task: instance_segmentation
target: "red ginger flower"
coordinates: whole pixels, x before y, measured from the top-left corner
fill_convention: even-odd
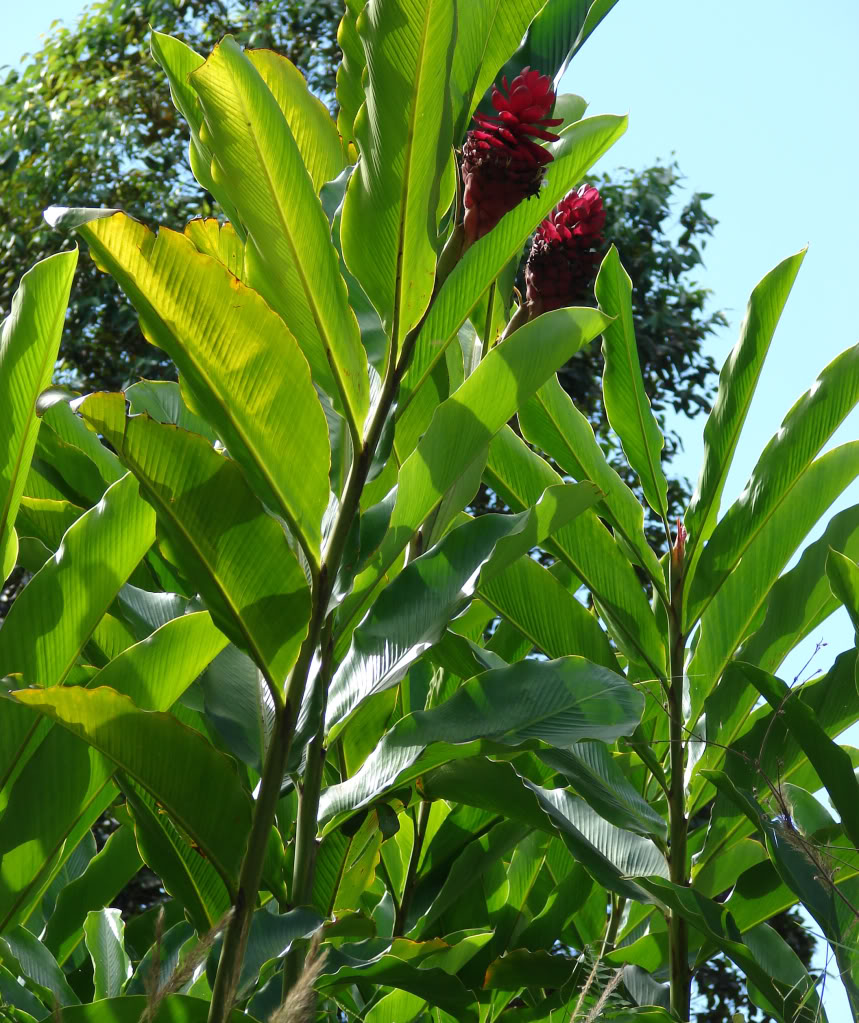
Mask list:
[[[532,140],[555,141],[558,136],[544,129],[561,124],[563,119],[548,118],[555,100],[550,78],[526,67],[509,86],[505,76],[502,80],[507,96],[495,85],[491,99],[497,115],[475,114],[476,128],[469,132],[464,143],[462,167],[465,211],[464,228],[468,245],[489,232],[505,214],[517,206],[522,200],[538,193],[543,177],[543,167],[554,159],[552,154]]]
[[[527,304],[531,315],[572,304],[585,298],[592,284],[600,254],[599,249],[603,239],[601,233],[606,217],[600,194],[594,186],[583,185],[577,190],[571,191],[539,226],[526,265]]]

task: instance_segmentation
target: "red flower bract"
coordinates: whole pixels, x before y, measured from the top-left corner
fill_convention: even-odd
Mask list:
[[[599,249],[603,241],[601,233],[606,217],[599,191],[593,186],[583,185],[578,190],[570,192],[539,226],[526,265],[527,302],[532,316],[541,312],[573,304],[585,298],[592,284],[600,254]]]
[[[492,103],[497,115],[475,114],[476,128],[469,132],[463,147],[462,167],[465,211],[464,224],[467,243],[472,243],[490,231],[504,215],[523,200],[539,192],[544,166],[553,159],[552,154],[533,140],[553,141],[559,137],[545,129],[561,124],[562,120],[548,117],[555,100],[550,78],[526,67],[509,86],[506,77],[502,79],[504,92],[495,85],[492,95]]]

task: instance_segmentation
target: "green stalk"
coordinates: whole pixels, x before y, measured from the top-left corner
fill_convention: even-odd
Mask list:
[[[283,711],[278,715],[263,770],[259,795],[255,804],[249,841],[241,869],[238,891],[233,908],[233,913],[226,929],[209,1011],[209,1023],[225,1023],[233,1006],[245,952],[252,916],[256,903],[269,836],[274,818],[292,738],[296,716],[288,703]]]
[[[352,464],[335,524],[323,560],[313,606],[327,610],[334,581],[337,575],[354,518],[359,512],[361,495],[389,412],[396,398],[400,382],[406,369],[418,336],[441,286],[462,255],[463,232],[460,225],[454,232],[439,260],[433,293],[427,309],[417,324],[405,335],[399,357],[395,363],[393,351],[377,406],[364,440]],[[293,906],[307,902],[311,896],[317,846],[316,827],[325,754],[324,741],[324,709],[333,666],[333,613],[324,622],[322,663],[323,709],[319,730],[310,744],[304,782],[300,796],[297,824],[293,882],[289,900]],[[284,966],[283,990],[284,998],[300,974],[303,957],[302,949],[290,951]],[[302,694],[310,664],[304,667]],[[209,1023],[223,1023],[210,1017]]]
[[[668,607],[669,661],[668,708],[670,727],[670,782],[668,795],[669,811],[669,871],[671,883],[688,887],[687,854],[688,820],[686,816],[685,785],[685,754],[683,724],[683,694],[686,640],[681,625],[683,578],[683,550],[676,557],[673,550],[671,559],[670,602]],[[681,1020],[690,1019],[691,987],[692,976],[689,967],[689,943],[687,923],[680,913],[672,911],[669,918],[670,1003],[672,1012]]]
[[[393,933],[394,937],[403,935],[408,913],[414,893],[416,877],[431,808],[431,802],[425,799],[420,805],[418,812],[415,830],[415,837],[411,852],[405,880],[402,899],[396,915]]]

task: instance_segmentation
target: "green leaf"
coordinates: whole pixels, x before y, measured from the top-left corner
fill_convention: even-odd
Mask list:
[[[532,21],[546,0],[489,0],[489,3],[469,3],[459,5],[457,11],[456,46],[454,51],[450,87],[453,98],[453,139],[455,144],[460,144],[474,110],[496,78],[502,65],[518,46]],[[551,73],[548,68],[536,65],[544,73]]]
[[[66,531],[84,513],[85,509],[66,501],[41,499],[22,496],[18,511],[17,526],[21,537],[31,537],[40,539],[48,550],[49,555],[57,550]]]
[[[817,774],[781,717],[765,706],[755,712],[742,734],[723,754],[722,768],[739,788],[751,790],[760,784],[760,776],[816,790],[820,785]],[[808,682],[800,688],[802,702],[810,709],[828,736],[837,736],[859,718],[859,695],[854,681],[855,649],[840,654],[832,669],[821,678]],[[720,795],[712,813],[706,843],[696,859],[699,871],[714,858],[724,856],[734,844],[750,832],[751,826],[746,819],[725,809]],[[696,805],[700,805],[703,797],[699,796]]]
[[[386,539],[368,567],[356,580],[354,594],[345,602],[341,611],[345,632],[383,576],[409,542],[417,528],[513,413],[553,372],[602,329],[606,319],[594,309],[561,309],[547,314],[526,325],[490,351],[477,368],[438,410],[424,438],[399,470],[397,495]]]
[[[232,754],[261,774],[264,754],[274,727],[275,704],[264,678],[256,664],[231,643],[213,660],[199,680],[202,691],[206,719],[211,723]],[[294,736],[291,757],[295,751],[296,742]]]
[[[183,234],[191,240],[197,250],[216,259],[243,283],[247,283],[245,272],[245,244],[230,222],[223,223],[211,218],[195,218],[186,225]],[[147,380],[138,382],[146,387]]]
[[[834,449],[815,461],[760,531],[754,544],[721,588],[702,618],[700,639],[688,667],[691,695],[691,723],[696,721],[706,699],[716,685],[729,660],[753,627],[776,579],[802,540],[834,500],[859,473],[859,442],[851,442]]]
[[[859,556],[859,506],[853,506],[833,516],[820,538],[806,548],[796,566],[782,575],[772,587],[766,600],[766,616],[761,626],[744,642],[739,654],[740,659],[772,674],[777,670],[791,649],[816,629],[838,606],[838,600],[832,594],[824,566],[831,547],[852,556]],[[723,758],[722,748],[733,743],[759,698],[758,692],[743,673],[729,663],[721,680],[705,701],[706,749],[694,766],[690,788],[691,807],[699,807],[703,782],[695,776],[701,769],[710,769]]]
[[[6,581],[16,562],[18,545],[14,525],[39,430],[39,422],[35,414],[38,395],[49,385],[58,352],[67,303],[78,255],[75,251],[59,253],[38,263],[22,277],[9,314],[0,325],[0,405],[4,410],[4,457],[0,467],[0,580]]]
[[[570,568],[591,590],[623,651],[634,660],[647,663],[656,675],[664,674],[665,666],[664,642],[651,609],[632,566],[614,538],[600,520],[606,511],[605,496],[593,512],[587,510],[573,525],[559,529],[543,543],[544,548]],[[485,482],[514,509],[527,505],[532,499],[531,494],[560,481],[561,477],[509,428],[505,426],[490,444]],[[632,499],[639,521],[643,523],[641,506],[611,470],[618,484]],[[575,410],[563,391],[566,407]],[[589,426],[590,441],[597,447]],[[649,550],[640,528],[643,546]],[[602,486],[604,496],[611,492]],[[610,485],[604,477],[601,482]]]
[[[20,673],[27,683],[50,687],[62,682],[77,660],[94,629],[131,573],[154,541],[154,513],[139,496],[137,482],[130,473],[107,489],[101,502],[82,516],[69,528],[58,551],[37,573],[15,601],[0,631],[0,674]]]
[[[216,441],[216,434],[205,420],[189,410],[182,399],[180,385],[174,381],[159,381],[141,380],[125,390],[124,394],[132,414],[146,413],[153,419],[160,423],[175,425],[191,432],[199,434],[212,442]],[[85,401],[91,409],[95,399],[90,395]]]
[[[423,797],[429,799],[441,799],[486,810],[499,817],[517,821],[550,834],[556,833],[550,821],[533,796],[523,785],[519,776],[509,763],[490,760],[485,757],[470,757],[466,759],[443,764],[421,776],[420,790]]]
[[[859,558],[859,504],[838,513],[829,520],[822,536],[805,549],[797,565],[780,577],[769,592],[765,621],[743,645],[741,659],[774,673],[792,648],[817,628],[839,605],[832,569],[835,563],[842,564]],[[850,609],[845,590],[840,600]],[[855,612],[854,627],[859,629],[859,613]]]
[[[345,894],[348,888],[354,898],[351,905],[357,905],[357,899],[374,879],[379,857],[379,850],[384,837],[381,831],[378,812],[373,808],[357,828],[337,829],[325,837],[320,844],[314,871],[312,905],[326,918],[335,914],[335,904],[339,902],[345,904]]]
[[[479,584],[479,597],[534,646],[551,658],[574,654],[583,656],[597,664],[618,671],[618,665],[610,643],[595,617],[553,574],[526,554],[498,577]]]
[[[188,917],[200,933],[206,933],[219,921],[230,906],[230,895],[218,872],[198,848],[193,847],[165,813],[160,811],[158,802],[141,787],[126,777],[122,777],[121,782],[134,825],[134,833],[141,858],[158,876],[166,891],[181,902]]]
[[[746,944],[729,912],[722,906],[703,897],[693,889],[681,887],[663,879],[643,878],[638,880],[639,884],[691,923],[700,931],[716,943],[746,974],[766,1000],[768,1006],[781,1020],[812,1021],[817,1019],[816,999],[813,995],[813,983],[806,973],[801,980],[797,978],[793,963],[784,952],[780,960],[773,958],[774,946],[789,950],[789,946],[774,931],[764,937],[749,935],[750,944]],[[763,941],[769,954],[761,957]]]
[[[68,983],[56,960],[38,938],[20,924],[5,931],[0,939],[0,950],[7,965],[18,971],[28,987],[46,1004],[66,1007],[78,1004],[80,1000]]]
[[[20,983],[15,975],[3,966],[0,966],[0,996],[3,1000],[4,1008],[11,1018],[22,1023],[31,1023],[31,1019],[36,1020],[43,1018],[48,1008]],[[9,1011],[12,1009],[22,1010],[23,1014],[19,1015]]]
[[[80,943],[87,912],[109,905],[137,872],[142,863],[131,828],[124,824],[109,836],[104,846],[89,863],[83,873],[63,887],[57,899],[56,907],[50,917],[43,938],[44,943],[62,965]]]
[[[98,437],[73,411],[68,402],[62,400],[55,403],[42,414],[43,424],[47,424],[61,443],[82,453],[92,463],[97,473],[97,480],[93,497],[100,498],[106,488],[124,475],[125,471],[115,454],[102,444]]]
[[[687,591],[686,620],[690,627],[706,608],[746,552],[751,549],[759,533],[800,483],[811,467],[813,459],[859,399],[859,344],[842,353],[825,368],[810,389],[795,404],[785,418],[779,430],[763,451],[742,493],[718,523],[701,555]]]
[[[369,404],[367,363],[354,314],[350,308],[328,222],[286,117],[256,67],[229,35],[217,46],[205,63],[190,75],[190,83],[199,96],[204,116],[202,137],[213,153],[212,175],[236,207],[249,235],[246,246],[246,278],[285,322],[307,358],[315,381],[336,401],[342,402],[354,437],[359,437]],[[279,408],[293,409],[289,402]]]
[[[166,808],[177,824],[201,847],[228,885],[234,890],[250,824],[250,801],[229,761],[213,749],[203,738],[167,714],[140,711],[129,698],[105,687],[94,690],[58,687],[48,690],[18,690],[15,698],[56,721],[107,756],[120,769],[126,772]]]
[[[693,566],[695,552],[703,541],[707,540],[716,524],[721,496],[739,439],[776,326],[805,254],[803,250],[781,262],[760,281],[751,294],[738,341],[722,368],[716,400],[704,428],[705,455],[699,480],[684,522],[689,535],[687,546],[687,565]]]
[[[336,95],[338,107],[337,120],[337,128],[343,140],[343,145],[354,152],[355,136],[354,125],[359,109],[364,101],[363,72],[366,66],[366,57],[357,28],[358,17],[366,4],[367,0],[345,0],[345,8],[337,33],[337,40],[343,56],[336,73]]]
[[[639,477],[645,498],[652,509],[663,519],[667,518],[667,484],[661,465],[661,455],[664,439],[654,417],[643,385],[635,335],[632,306],[632,282],[621,264],[617,249],[613,244],[603,260],[595,284],[595,294],[600,308],[614,319],[604,328],[602,350],[605,363],[603,373],[603,398],[609,424],[618,436],[629,464]]]
[[[141,995],[126,996],[64,1007],[63,1016],[65,1023],[138,1023],[149,1002],[149,996]],[[179,994],[173,994],[165,996],[153,1023],[206,1023],[210,1004],[207,999]],[[235,1009],[227,1016],[229,1023],[257,1023],[252,1017]]]
[[[522,784],[535,795],[540,806],[560,832],[565,843],[575,858],[600,885],[625,897],[641,901],[649,901],[648,896],[636,883],[627,879],[634,875],[668,875],[668,865],[663,855],[649,839],[615,827],[598,814],[583,800],[562,789],[546,789],[522,776]]]
[[[427,936],[441,916],[473,891],[476,877],[487,871],[526,837],[531,830],[529,826],[507,820],[503,820],[482,829],[473,840],[465,842],[461,840],[457,853],[449,862],[442,874],[443,880],[440,891],[436,879],[428,879],[431,894],[431,902],[409,933],[416,939]],[[420,902],[423,893],[419,886],[415,901]],[[428,869],[429,855],[424,859],[424,869]]]
[[[830,547],[826,559],[826,573],[832,593],[845,607],[857,633],[859,633],[859,565],[851,558]]]
[[[426,999],[403,990],[394,990],[385,995],[376,1002],[364,1017],[364,1023],[414,1023],[427,1004]]]
[[[269,961],[281,958],[288,952],[297,939],[310,937],[323,922],[319,915],[307,907],[298,907],[282,914],[277,914],[265,908],[257,911],[252,916],[246,954],[243,963],[237,991],[238,998],[242,1000],[250,995],[258,981],[261,969]]]
[[[572,787],[601,816],[617,827],[643,835],[653,835],[667,840],[667,826],[665,821],[641,796],[624,775],[607,746],[599,742],[580,742],[561,750],[542,751],[537,755],[544,763],[563,774]]]
[[[518,515],[483,515],[454,529],[425,554],[410,563],[378,597],[368,615],[353,633],[351,650],[334,675],[328,695],[326,724],[331,742],[341,724],[366,697],[398,683],[415,659],[440,639],[448,623],[480,585],[503,572],[508,565],[556,529],[568,523],[595,502],[598,492],[589,485],[580,488],[563,485],[547,489],[533,507]]]
[[[187,237],[163,228],[157,237],[142,225],[120,213],[106,218],[95,212],[95,218],[79,228],[98,264],[113,275],[140,313],[142,329],[150,341],[165,350],[175,362],[200,411],[212,425],[263,500],[283,516],[304,546],[312,565],[318,560],[321,537],[321,520],[328,502],[328,435],[324,414],[312,384],[306,361],[283,322],[254,291],[238,282],[219,262],[198,252]]]
[[[341,238],[345,262],[379,312],[397,354],[405,336],[425,312],[433,290],[436,264],[436,221],[442,176],[454,142],[449,82],[455,39],[455,8],[446,0],[384,0],[365,7],[356,24],[368,59],[364,106],[359,109],[354,128],[361,159],[349,182],[342,215]]]
[[[563,133],[560,141],[549,146],[554,158],[547,168],[546,183],[536,198],[522,203],[504,217],[494,229],[469,248],[442,286],[422,327],[402,383],[398,417],[402,416],[415,395],[429,379],[471,311],[511,259],[520,255],[527,240],[538,224],[588,169],[626,130],[626,118],[606,115],[578,122]],[[424,426],[415,428],[416,438],[423,432]],[[426,424],[433,415],[430,407]]]
[[[503,69],[510,81],[527,66],[535,68],[556,79],[596,27],[614,6],[617,0],[548,0],[544,8],[533,22],[522,45]]]
[[[516,949],[490,963],[486,971],[484,989],[492,990],[519,991],[523,988],[536,987],[558,989],[570,982],[581,966],[577,959],[551,954],[544,950],[533,952],[522,949]]]
[[[599,508],[600,515],[606,518],[618,537],[622,538],[657,588],[664,587],[664,576],[658,560],[645,539],[643,525],[643,507],[608,463],[594,436],[591,426],[556,379],[551,379],[520,409],[519,420],[524,438],[537,446],[551,456],[565,472],[580,481],[591,480],[606,494]]]
[[[246,56],[256,69],[273,95],[285,118],[316,192],[326,183],[339,175],[347,163],[336,125],[323,102],[310,92],[303,75],[289,59],[269,49],[248,50]]]
[[[367,804],[395,782],[402,781],[429,745],[439,743],[437,764],[478,752],[466,744],[485,739],[506,745],[518,745],[530,739],[540,739],[562,747],[585,737],[611,741],[634,730],[643,709],[643,698],[623,677],[576,656],[547,662],[525,661],[507,668],[488,671],[467,681],[449,700],[433,710],[414,712],[399,720],[385,736],[355,776],[322,792],[319,815],[322,822],[347,809],[351,811]]]
[[[124,947],[124,923],[119,909],[102,909],[88,913],[84,927],[85,942],[93,963],[94,973],[94,1000],[117,997],[132,973],[131,963]]]
[[[741,664],[741,669],[759,692],[784,720],[788,729],[814,767],[840,817],[847,836],[855,847],[859,848],[859,782],[855,777],[850,756],[837,744],[830,739],[815,717],[814,713],[781,680],[748,664]]]
[[[189,76],[204,63],[204,58],[179,39],[153,31],[150,44],[152,56],[167,74],[173,103],[186,120],[190,128],[190,141],[189,162],[195,178],[204,189],[214,196],[243,240],[246,236],[246,230],[224,187],[214,179],[212,171],[212,151],[201,138],[203,116],[196,94],[189,83]]]
[[[279,689],[296,658],[310,618],[310,595],[306,577],[277,521],[264,511],[235,462],[218,454],[204,438],[169,425],[158,424],[145,415],[126,418],[122,433],[103,427],[113,446],[140,481],[143,494],[156,511],[169,556],[198,587],[220,627],[231,639],[249,652],[274,687]],[[81,410],[88,415],[86,401]]]

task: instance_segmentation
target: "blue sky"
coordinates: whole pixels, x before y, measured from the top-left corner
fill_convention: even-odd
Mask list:
[[[859,340],[856,293],[859,274],[859,191],[855,186],[859,155],[856,108],[859,97],[859,3],[855,0],[833,0],[812,6],[795,0],[621,0],[571,64],[560,90],[578,92],[590,102],[590,113],[630,112],[629,132],[602,161],[601,168],[642,167],[675,154],[691,190],[715,193],[707,208],[721,222],[707,248],[699,282],[713,290],[713,307],[725,309],[731,326],[711,343],[710,351],[719,366],[734,343],[750,290],[781,259],[807,245],[809,250],[774,340],[725,493],[725,506],[738,495],[759,454],[793,403],[840,351]],[[0,64],[15,64],[23,52],[34,50],[55,17],[72,23],[84,5],[78,0],[35,0],[8,5],[0,38]],[[792,680],[820,640],[829,644],[813,664],[824,671],[837,653],[853,644],[852,628],[842,609],[783,666],[782,677]],[[695,481],[701,456],[703,420],[676,423],[687,449],[676,467]],[[830,446],[859,436],[859,412],[853,413],[830,442]],[[826,999],[831,1023],[850,1018],[832,984]],[[859,483],[852,484],[832,511],[859,502]],[[848,736],[859,746],[859,727]]]

